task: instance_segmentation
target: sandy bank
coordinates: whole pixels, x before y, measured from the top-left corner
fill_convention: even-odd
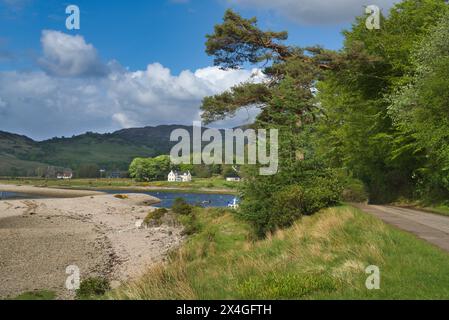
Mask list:
[[[105,194],[97,191],[83,190],[73,190],[65,189],[47,188],[43,188],[31,186],[8,185],[0,184],[0,191],[9,192],[14,192],[47,197],[62,198],[73,198],[89,196],[100,195]]]
[[[92,276],[107,276],[114,284],[139,277],[152,263],[163,261],[168,251],[178,246],[182,240],[181,232],[182,228],[169,218],[161,227],[145,229],[137,227],[145,216],[153,209],[149,206],[158,202],[156,198],[141,194],[131,194],[128,199],[118,199],[111,195],[99,195],[80,198],[0,201],[0,298],[13,297],[26,291],[41,290],[51,290],[57,292],[59,298],[72,298],[74,293],[65,289],[66,276],[65,271],[67,266],[75,265],[81,269],[81,279]]]

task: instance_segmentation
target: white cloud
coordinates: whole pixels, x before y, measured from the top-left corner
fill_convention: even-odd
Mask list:
[[[39,59],[39,63],[44,70],[51,75],[62,76],[93,76],[104,75],[107,71],[107,67],[102,63],[98,57],[96,49],[91,44],[87,44],[82,36],[72,36],[57,31],[45,30],[42,33],[41,42],[44,56]]]
[[[268,9],[288,18],[293,21],[303,24],[337,24],[351,21],[357,16],[364,14],[364,7],[368,5],[377,5],[386,12],[395,3],[401,0],[310,0],[227,0],[229,4],[260,9]]]
[[[246,81],[260,81],[263,76],[258,70],[237,70],[223,71],[216,67],[209,67],[192,71],[186,70],[177,75],[173,75],[170,70],[158,63],[151,64],[144,70],[128,71],[115,62],[108,63],[109,73],[96,77],[86,77],[91,74],[90,66],[94,68],[99,64],[103,65],[98,58],[94,47],[86,44],[83,38],[78,36],[71,36],[51,31],[44,31],[43,38],[44,56],[40,61],[44,60],[48,63],[43,65],[45,71],[23,72],[0,72],[0,126],[2,130],[26,134],[39,139],[63,135],[68,136],[89,131],[106,132],[128,127],[167,124],[181,124],[192,125],[192,121],[200,119],[199,107],[203,97],[221,92],[239,83]],[[242,117],[227,125],[240,124],[247,118],[246,113],[242,113]],[[69,47],[78,54],[69,54]]]

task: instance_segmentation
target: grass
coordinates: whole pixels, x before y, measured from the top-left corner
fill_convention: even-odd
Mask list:
[[[449,216],[449,207],[446,202],[445,204],[441,203],[429,201],[413,201],[406,199],[401,199],[397,202],[393,204],[395,205],[424,211],[431,213],[442,215],[445,216]]]
[[[145,226],[149,226],[153,225],[160,226],[162,223],[162,219],[168,211],[167,209],[163,208],[158,208],[160,209],[156,209],[148,214],[145,218],[144,220],[144,224]]]
[[[226,193],[235,194],[238,183],[227,182],[223,177],[214,177],[212,178],[196,178],[191,182],[187,183],[175,182],[173,183],[165,181],[153,182],[137,182],[131,179],[83,179],[61,180],[51,179],[51,180],[27,178],[7,179],[0,179],[0,184],[13,184],[60,188],[89,189],[116,189],[143,188],[147,187],[151,188],[155,191],[164,191],[165,188],[174,188],[170,192],[176,191],[183,192],[199,192],[222,193]]]
[[[109,293],[107,298],[118,299],[445,299],[449,298],[449,255],[439,249],[408,234],[388,226],[379,220],[351,207],[343,206],[326,210],[312,217],[305,217],[290,228],[275,233],[260,241],[253,241],[249,226],[235,219],[231,213],[216,209],[197,209],[196,215],[198,230],[181,249],[172,253],[168,263],[155,266],[140,280],[127,284]],[[369,291],[364,284],[368,276],[364,270],[371,265],[379,266],[381,273],[381,289]]]
[[[425,207],[424,209],[431,212],[442,215],[447,216],[449,216],[449,206],[442,205],[438,205],[438,206],[429,207]]]
[[[49,291],[41,290],[43,291],[39,291],[27,292],[22,294],[13,299],[14,300],[28,300],[26,301],[33,300],[54,300],[56,297],[56,293]]]

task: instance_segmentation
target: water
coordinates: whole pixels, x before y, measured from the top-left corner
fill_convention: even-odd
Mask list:
[[[182,198],[192,205],[200,205],[204,207],[228,207],[228,204],[232,203],[235,197],[234,195],[218,194],[191,193],[163,192],[152,192],[138,192],[153,196],[160,199],[161,203],[154,205],[156,207],[171,208],[176,198]],[[8,199],[10,200],[15,199],[37,199],[41,197],[29,195],[23,193],[5,192],[0,192],[0,201]],[[135,193],[133,192],[126,192],[118,190],[98,190],[110,194],[118,194]]]
[[[145,194],[156,197],[161,200],[161,203],[154,205],[156,207],[171,208],[174,202],[178,198],[182,198],[190,204],[195,205],[200,205],[204,207],[227,207],[231,203],[232,203],[235,197],[234,195],[218,194],[191,193],[166,192],[138,192]],[[110,194],[127,194],[122,191],[116,190],[100,190]]]
[[[0,201],[2,200],[6,200],[25,199],[35,199],[39,198],[38,196],[30,195],[22,193],[0,191]]]

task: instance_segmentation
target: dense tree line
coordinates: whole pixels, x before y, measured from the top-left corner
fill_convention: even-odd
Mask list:
[[[223,177],[236,176],[235,172],[230,166],[220,165],[210,165],[200,164],[202,165],[184,164],[176,165],[172,163],[169,156],[163,155],[153,158],[135,158],[130,165],[128,170],[130,177],[138,181],[163,181],[167,179],[168,175],[171,170],[178,171],[182,173],[190,172],[195,178],[210,178],[216,175],[222,175]]]
[[[269,177],[258,176],[256,168],[244,168],[246,181],[242,190],[241,216],[252,222],[259,234],[288,225],[301,215],[314,213],[321,208],[339,202],[343,189],[353,188],[361,191],[359,180],[367,187],[370,201],[378,203],[394,201],[401,197],[441,201],[449,198],[449,111],[449,22],[448,5],[442,0],[405,0],[392,8],[388,15],[382,17],[381,30],[368,30],[365,23],[367,16],[358,17],[350,30],[344,31],[345,40],[342,50],[333,51],[318,47],[304,48],[286,45],[287,32],[262,31],[257,25],[257,18],[246,19],[229,9],[225,14],[223,22],[216,26],[213,34],[207,36],[206,52],[215,58],[215,64],[224,68],[238,68],[248,64],[263,65],[268,81],[261,83],[250,82],[239,85],[224,93],[203,99],[203,120],[210,122],[234,116],[239,109],[257,105],[261,111],[253,128],[275,128],[280,130],[280,169],[277,175]]]

